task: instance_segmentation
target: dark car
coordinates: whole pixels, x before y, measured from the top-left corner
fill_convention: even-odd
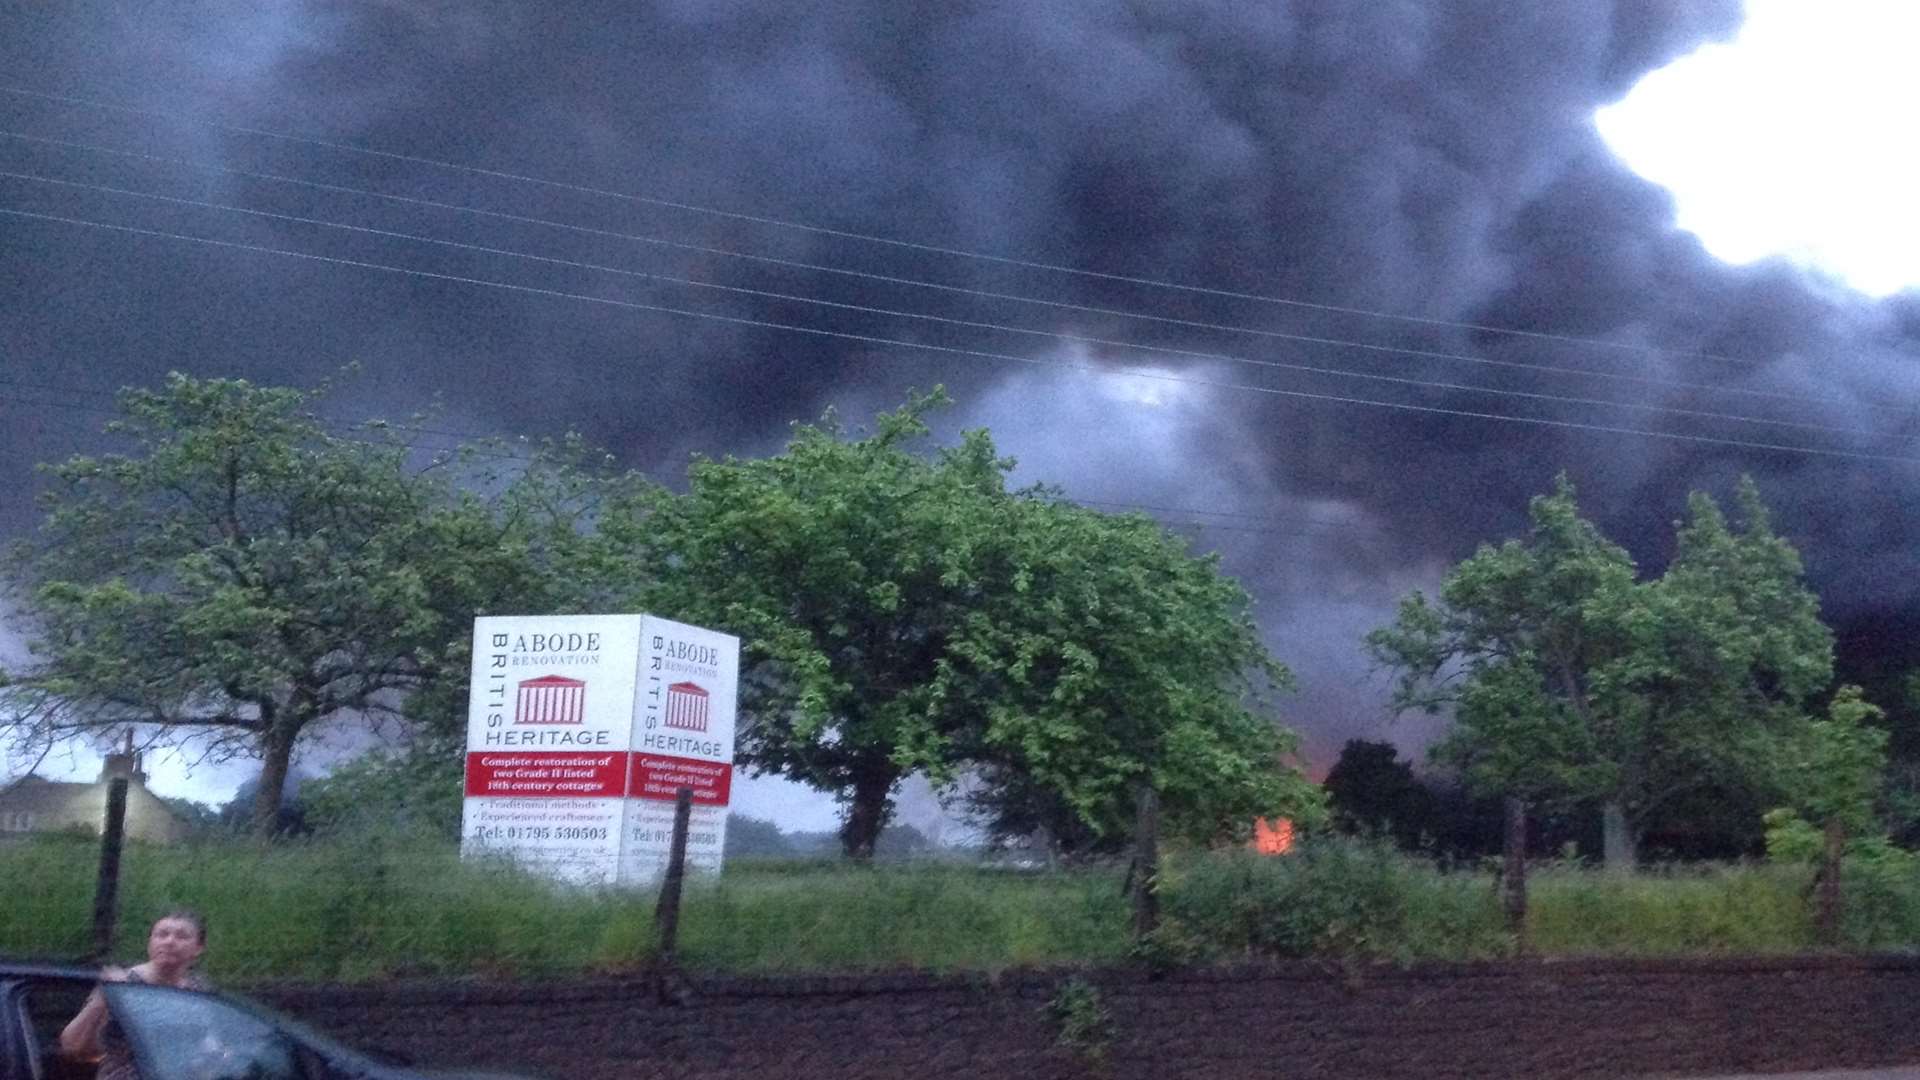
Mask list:
[[[97,985],[102,989],[110,1013],[127,1040],[143,1080],[480,1080],[510,1080],[501,1074],[421,1070],[346,1046],[294,1020],[237,996],[126,982],[102,982],[92,969],[0,962],[0,1080],[94,1080],[95,1063],[72,1060],[59,1048],[59,1033]]]

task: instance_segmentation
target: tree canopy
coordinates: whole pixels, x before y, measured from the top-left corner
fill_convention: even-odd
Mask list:
[[[1395,707],[1453,711],[1456,725],[1434,753],[1460,768],[1477,789],[1538,800],[1599,799],[1606,819],[1605,844],[1609,864],[1629,866],[1653,816],[1669,801],[1710,782],[1765,787],[1782,751],[1808,730],[1810,703],[1832,680],[1832,642],[1791,545],[1772,531],[1764,506],[1750,480],[1739,488],[1740,524],[1732,527],[1710,496],[1695,493],[1676,532],[1676,553],[1662,577],[1641,582],[1628,555],[1579,514],[1572,486],[1563,475],[1554,493],[1534,499],[1528,537],[1482,548],[1447,575],[1436,603],[1415,592],[1402,605],[1397,622],[1368,636],[1373,655],[1398,672]]]
[[[568,489],[542,466],[528,466],[493,499],[461,490],[449,458],[427,460],[381,424],[335,435],[310,409],[319,393],[174,374],[160,390],[127,389],[119,398],[123,418],[108,429],[129,444],[126,453],[75,457],[51,467],[40,533],[14,551],[9,565],[32,631],[33,664],[9,688],[0,730],[31,745],[137,727],[151,737],[196,737],[211,756],[253,755],[263,760],[252,820],[262,832],[272,827],[296,744],[323,721],[368,722],[397,713],[403,702],[430,703],[443,674],[461,678],[468,618],[493,604],[551,601],[539,564],[573,533],[565,512]]]
[[[739,634],[745,645],[739,759],[836,794],[846,803],[844,849],[866,857],[887,825],[894,788],[909,773],[999,786],[1003,800],[1095,837],[1124,834],[1139,789],[1157,792],[1168,830],[1209,837],[1247,828],[1257,814],[1312,819],[1321,799],[1290,761],[1295,738],[1275,723],[1268,700],[1292,680],[1261,644],[1244,591],[1149,518],[1092,512],[1043,489],[1010,490],[1010,468],[983,430],[930,453],[919,448],[939,391],[880,416],[871,435],[849,436],[832,420],[798,427],[784,453],[761,459],[695,460],[683,495],[617,471],[573,441],[529,456],[476,449],[428,457],[380,423],[339,435],[312,410],[321,393],[175,375],[162,388],[122,394],[124,451],[54,464],[40,533],[13,553],[10,570],[32,630],[34,661],[6,692],[0,733],[44,747],[69,736],[138,730],[151,739],[198,739],[209,755],[261,758],[253,824],[271,830],[296,748],[321,725],[401,723],[412,743],[348,768],[315,790],[321,821],[344,820],[391,782],[455,776],[471,617],[494,611],[649,610]],[[399,808],[428,824],[446,821],[449,801]]]
[[[922,455],[912,445],[930,433],[923,416],[945,399],[937,390],[878,418],[872,434],[851,438],[833,419],[797,428],[784,453],[770,458],[696,460],[684,495],[655,494],[603,526],[646,570],[637,601],[654,610],[737,633],[746,646],[739,756],[754,766],[833,792],[847,805],[843,843],[849,855],[870,857],[900,779],[918,770],[943,783],[977,767],[982,777],[1016,776],[1038,797],[1056,800],[1096,832],[1117,827],[1135,786],[1154,785],[1177,821],[1204,832],[1263,813],[1312,814],[1317,795],[1284,760],[1292,742],[1258,706],[1257,691],[1286,684],[1288,676],[1260,644],[1240,588],[1146,518],[1106,515],[1061,503],[1048,492],[1007,488],[1012,462],[998,455],[986,431],[967,432],[957,445]]]
[[[1273,697],[1292,686],[1292,674],[1271,656],[1259,638],[1246,593],[1208,557],[1195,557],[1182,540],[1145,515],[1102,513],[1034,493],[1011,504],[1004,531],[1005,587],[973,613],[965,636],[956,642],[956,669],[982,688],[989,703],[984,726],[958,742],[961,755],[1039,809],[1054,803],[1055,836],[1065,833],[1069,815],[1097,836],[1123,835],[1133,823],[1135,789],[1143,783],[1157,792],[1166,831],[1195,840],[1243,834],[1257,815],[1316,821],[1323,810],[1321,793],[1288,763],[1298,747],[1293,733],[1276,724]]]

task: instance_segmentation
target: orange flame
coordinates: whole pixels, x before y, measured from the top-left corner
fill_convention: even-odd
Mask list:
[[[1254,835],[1251,845],[1256,852],[1265,855],[1277,855],[1284,854],[1291,850],[1294,844],[1294,826],[1290,820],[1257,818],[1254,824]]]

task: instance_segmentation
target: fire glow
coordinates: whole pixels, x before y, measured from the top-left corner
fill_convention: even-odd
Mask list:
[[[1256,818],[1254,825],[1254,834],[1250,846],[1258,853],[1264,855],[1280,855],[1288,853],[1294,846],[1294,824],[1288,819],[1274,819]]]

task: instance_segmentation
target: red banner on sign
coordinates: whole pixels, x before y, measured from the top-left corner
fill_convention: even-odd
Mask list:
[[[621,797],[624,793],[629,756],[626,752],[532,751],[480,751],[467,754],[465,794],[469,797],[575,798]]]
[[[695,804],[725,806],[729,801],[733,765],[687,758],[634,752],[631,756],[631,768],[627,792],[630,798],[675,801],[678,787],[692,788],[692,799]]]

